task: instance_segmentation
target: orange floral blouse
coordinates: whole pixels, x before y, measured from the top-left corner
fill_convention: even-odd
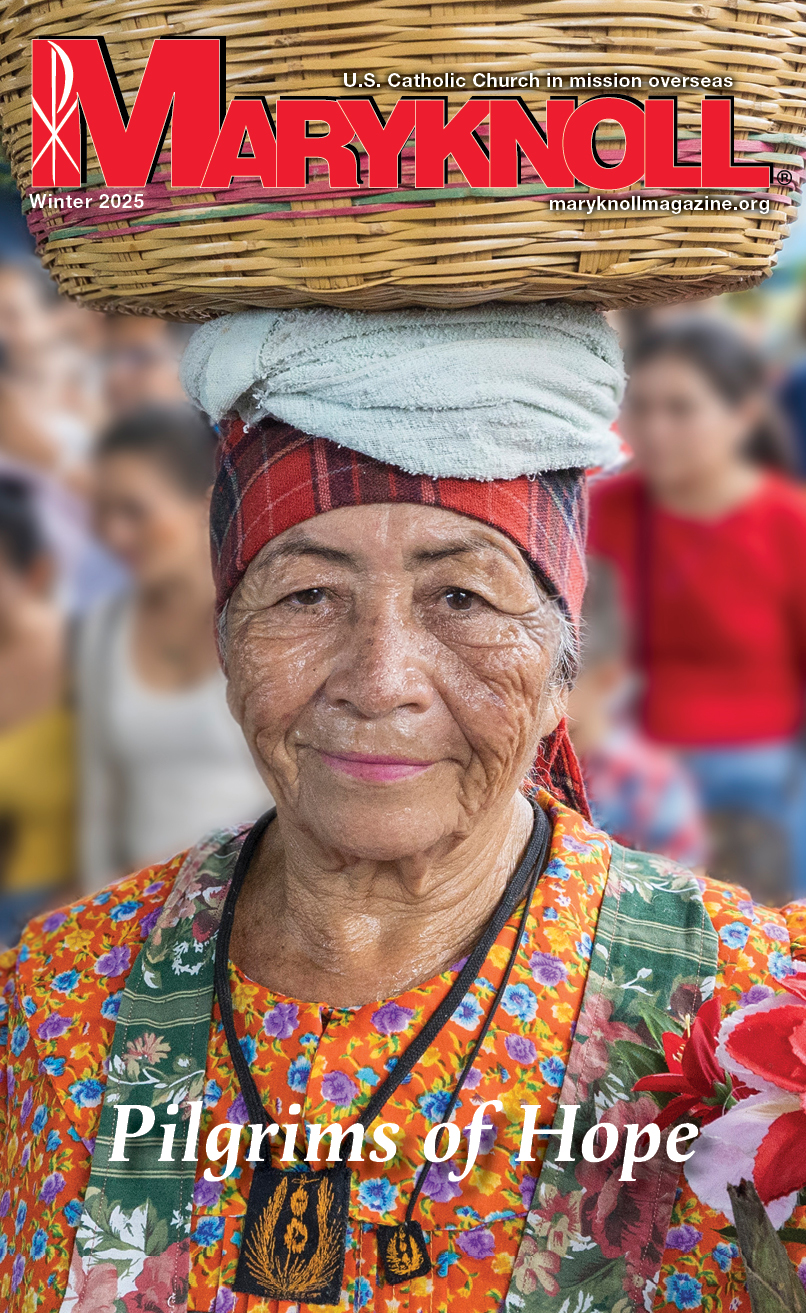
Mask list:
[[[543,797],[554,825],[549,864],[538,886],[526,935],[498,1013],[459,1101],[456,1123],[465,1128],[478,1104],[498,1097],[504,1111],[488,1110],[480,1157],[465,1181],[452,1182],[449,1173],[462,1158],[431,1166],[415,1214],[431,1238],[432,1274],[400,1287],[379,1280],[375,1226],[402,1220],[415,1178],[423,1167],[422,1144],[429,1128],[439,1122],[468,1048],[502,976],[516,934],[519,912],[509,921],[489,954],[486,967],[432,1047],[388,1102],[383,1119],[401,1126],[395,1159],[379,1166],[366,1155],[353,1165],[347,1260],[341,1308],[376,1313],[487,1313],[499,1307],[505,1296],[540,1163],[518,1162],[524,1103],[539,1104],[538,1124],[548,1127],[553,1120],[581,999],[610,857],[610,842],[571,811]],[[31,923],[19,947],[2,958],[3,1133],[0,1148],[0,1301],[6,1313],[56,1313],[61,1307],[81,1204],[89,1175],[117,1009],[130,966],[156,919],[183,859],[179,856],[163,866],[148,868],[96,896]],[[450,987],[455,971],[448,971],[397,997],[349,1010],[279,996],[249,980],[231,963],[230,976],[241,1042],[267,1110],[279,1124],[351,1122]],[[689,1309],[750,1311],[737,1254],[720,1233],[727,1220],[703,1207],[681,1180],[654,1311]],[[193,1201],[189,1313],[298,1313],[298,1306],[232,1292],[250,1167],[241,1157],[234,1174],[221,1183],[204,1181],[202,1154]],[[708,883],[703,896],[723,946],[717,992],[728,1009],[755,987],[774,987],[790,956],[784,916],[755,907],[742,891]],[[218,1123],[249,1121],[228,1056],[217,1004],[211,1019],[200,1144]],[[122,1297],[126,1313],[165,1313],[170,1295],[159,1259],[150,1259],[147,1217],[127,1240],[145,1256],[135,1287]],[[95,1313],[120,1313],[103,1264],[88,1273],[85,1306]],[[154,1065],[166,1059],[156,1039],[130,1046],[129,1063]],[[806,957],[806,908],[789,908],[795,952]],[[806,1260],[806,1219],[803,1246],[792,1255]]]

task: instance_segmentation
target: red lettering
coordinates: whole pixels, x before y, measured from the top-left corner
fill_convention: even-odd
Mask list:
[[[355,135],[352,125],[338,102],[325,99],[278,99],[277,104],[277,187],[304,188],[308,181],[308,168],[310,159],[323,159],[328,164],[330,188],[353,188],[360,184],[358,153],[350,144]],[[307,125],[312,122],[325,122],[329,128],[327,134],[310,136]]]
[[[448,158],[452,155],[469,186],[489,186],[490,161],[475,131],[488,115],[490,100],[474,99],[469,100],[447,123],[445,117],[448,103],[440,99],[416,99],[416,117],[415,187],[442,188],[448,183]]]
[[[204,187],[228,188],[234,177],[259,177],[264,187],[276,187],[276,145],[273,127],[267,105],[263,99],[235,98],[229,106],[203,180]],[[254,153],[250,156],[241,154],[246,138]]]
[[[605,190],[617,190],[630,187],[642,177],[644,170],[644,132],[643,111],[640,104],[626,97],[601,96],[590,99],[577,108],[571,116],[566,127],[563,142],[567,162],[577,180],[587,186]],[[625,148],[622,160],[612,166],[605,165],[598,156],[594,141],[595,132],[598,124],[613,119],[622,126],[625,136]]]
[[[221,45],[219,38],[156,39],[152,47],[130,116],[128,116],[101,38],[36,38],[33,44],[33,187],[77,186],[85,182],[84,133],[89,130],[107,186],[143,187],[153,172],[169,120],[172,125],[171,183],[178,187],[200,186],[220,127]],[[83,127],[79,106],[87,124]]]
[[[493,99],[490,104],[489,118],[490,186],[503,187],[516,187],[520,181],[522,151],[547,187],[573,187],[575,180],[563,154],[563,136],[566,125],[576,106],[576,99],[548,98],[546,105],[546,128],[544,133],[534,119],[522,99]]]
[[[733,98],[707,97],[701,102],[702,126],[702,186],[712,188],[750,187],[767,188],[771,183],[771,166],[746,163],[734,164],[733,129]]]
[[[278,99],[276,133],[264,98],[234,98],[221,124],[223,42],[218,38],[161,38],[154,41],[130,113],[125,106],[102,38],[62,37],[33,39],[32,181],[35,188],[81,186],[85,181],[86,132],[90,132],[107,187],[142,188],[150,179],[170,123],[172,152],[171,182],[174,187],[226,189],[235,178],[258,177],[265,188],[305,189],[312,159],[326,162],[330,187],[350,191],[361,185],[357,139],[367,158],[367,184],[374,189],[399,187],[401,152],[414,131],[416,188],[445,188],[452,159],[470,187],[518,187],[524,156],[547,187],[572,187],[575,181],[607,192],[628,189],[642,178],[650,188],[767,188],[772,180],[770,164],[734,160],[733,99],[715,95],[702,99],[702,165],[678,162],[676,103],[674,97],[650,97],[644,105],[628,96],[597,96],[578,106],[573,98],[548,98],[545,127],[540,127],[521,98],[470,99],[448,120],[446,99],[400,99],[385,121],[371,99]],[[611,165],[602,158],[596,143],[597,127],[613,120],[624,130],[623,156]],[[488,146],[477,131],[489,116]]]
[[[367,183],[370,188],[397,188],[400,184],[400,155],[415,126],[415,102],[411,99],[402,99],[397,102],[386,123],[370,99],[346,99],[338,102],[367,153],[368,169]]]
[[[648,98],[645,104],[645,163],[644,182],[646,187],[673,188],[695,188],[701,186],[701,168],[696,163],[678,164],[676,159],[677,149],[677,125],[676,102],[674,98]]]

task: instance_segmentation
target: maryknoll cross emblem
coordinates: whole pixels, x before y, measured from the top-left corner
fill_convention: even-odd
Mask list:
[[[52,40],[34,42],[33,106],[32,142],[33,148],[33,166],[40,186],[81,185],[81,132],[78,107],[78,95],[74,88],[74,74],[71,59],[63,47]],[[43,87],[48,95],[42,96]]]

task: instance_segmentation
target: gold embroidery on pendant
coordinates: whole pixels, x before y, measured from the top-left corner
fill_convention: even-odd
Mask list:
[[[296,1256],[304,1251],[309,1239],[308,1229],[302,1221],[307,1203],[305,1187],[301,1180],[290,1199],[292,1217],[282,1238],[287,1253],[278,1255],[276,1244],[277,1225],[287,1195],[288,1181],[283,1178],[252,1230],[244,1254],[246,1265],[251,1276],[264,1287],[273,1299],[297,1299],[300,1291],[315,1293],[325,1287],[335,1276],[342,1261],[342,1237],[337,1226],[332,1225],[331,1213],[333,1190],[329,1180],[323,1180],[318,1190],[316,1208],[318,1240],[314,1254],[305,1261]]]
[[[415,1238],[403,1227],[396,1227],[395,1233],[388,1246],[384,1261],[384,1265],[391,1276],[405,1277],[416,1272],[421,1266],[426,1256],[421,1250]]]

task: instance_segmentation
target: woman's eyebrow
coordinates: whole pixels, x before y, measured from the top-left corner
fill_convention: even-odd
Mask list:
[[[277,544],[262,556],[259,568],[272,568],[281,560],[311,557],[337,564],[360,568],[358,558],[352,554],[330,547],[310,541],[290,542]]]
[[[470,535],[453,543],[435,547],[419,549],[411,553],[406,559],[406,568],[410,569],[420,564],[434,562],[452,558],[471,552],[480,550],[493,550],[510,563],[512,559],[506,549],[491,541],[482,535]]]

